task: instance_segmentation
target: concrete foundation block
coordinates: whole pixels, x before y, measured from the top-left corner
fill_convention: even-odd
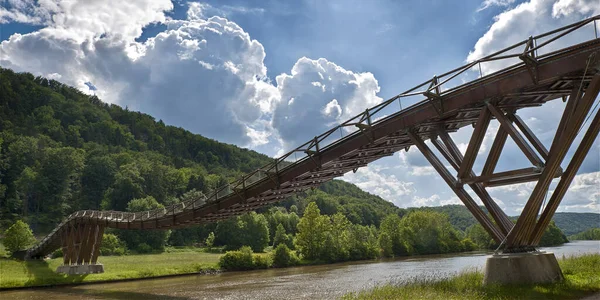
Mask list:
[[[509,284],[532,283],[548,283],[560,281],[564,279],[563,275],[556,258],[554,254],[550,252],[539,252],[497,254],[487,259],[484,277],[484,284]]]
[[[57,268],[56,272],[69,275],[78,275],[91,274],[104,273],[104,268],[102,264],[84,264],[80,265],[62,265]]]

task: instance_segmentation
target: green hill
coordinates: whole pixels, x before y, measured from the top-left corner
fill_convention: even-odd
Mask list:
[[[160,204],[166,205],[176,202],[192,189],[208,194],[222,184],[269,162],[272,158],[256,152],[216,141],[174,126],[169,126],[147,114],[130,111],[117,105],[104,103],[95,96],[89,96],[57,81],[0,68],[0,229],[23,217],[38,235],[48,232],[66,216],[74,211],[84,209],[126,210],[129,200],[152,196]],[[302,211],[308,200],[316,200],[325,213],[344,212],[352,222],[378,225],[382,217],[391,212],[402,214],[401,210],[385,200],[365,192],[351,184],[340,180],[324,184],[319,190],[300,194],[286,201],[288,208],[294,204]]]
[[[572,235],[586,231],[593,228],[600,228],[600,213],[578,213],[560,212],[556,213],[553,219],[558,227],[561,228],[566,235]]]
[[[582,232],[592,228],[600,227],[600,214],[596,213],[575,213],[557,212],[553,218],[556,224],[567,236]],[[476,219],[472,216],[465,206],[461,205],[445,205],[447,206],[435,207],[428,207],[428,209],[444,213],[448,215],[451,223],[457,228],[463,231],[470,226],[477,223]],[[511,218],[516,220],[517,216]],[[415,209],[416,208],[412,208],[408,210]]]

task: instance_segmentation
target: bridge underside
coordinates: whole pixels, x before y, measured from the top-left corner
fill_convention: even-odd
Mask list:
[[[538,245],[544,232],[579,168],[590,149],[600,129],[600,110],[595,116],[565,170],[561,169],[561,164],[588,116],[600,89],[600,75],[597,71],[598,63],[591,59],[589,64],[594,64],[592,68],[588,68],[587,73],[577,78],[560,80],[521,94],[531,96],[532,102],[559,96],[567,103],[549,150],[544,145],[527,125],[516,113],[513,97],[508,96],[498,99],[485,100],[484,104],[471,111],[478,116],[473,124],[474,128],[464,157],[443,124],[435,125],[409,130],[407,133],[411,140],[449,186],[493,238],[504,247],[503,252],[525,252],[534,250],[534,246]],[[494,201],[487,191],[487,187],[517,184],[533,181],[537,183],[515,225]],[[495,173],[495,168],[509,135],[531,163],[530,167]],[[474,174],[473,166],[492,118],[500,124],[481,174]],[[491,216],[490,220],[463,186],[469,186],[482,202]],[[446,168],[444,164],[424,141],[429,140],[445,160],[456,172],[456,177]],[[546,205],[542,207],[553,178],[561,178]]]
[[[521,45],[527,47],[518,57],[523,62],[465,84],[446,90],[442,90],[442,84],[482,62],[501,60],[515,55],[498,56],[502,51],[432,79],[408,91],[378,105],[324,133],[265,166],[220,189],[208,197],[186,201],[163,209],[141,212],[79,211],[71,215],[37,245],[27,251],[27,258],[42,258],[62,246],[65,266],[94,265],[97,260],[101,234],[105,227],[132,230],[173,229],[222,220],[280,201],[298,192],[311,188],[401,150],[416,146],[458,197],[493,238],[501,244],[505,253],[532,251],[539,242],[541,237],[600,130],[600,112],[596,114],[564,171],[560,166],[585,123],[600,89],[600,39],[596,38],[589,41],[536,57],[537,47],[533,48],[536,38],[548,38],[549,34],[566,30],[566,34],[600,18],[595,17],[506,48],[509,50]],[[547,149],[517,113],[520,109],[542,106],[546,101],[566,101],[565,109],[551,145]],[[487,191],[488,187],[530,182],[537,182],[517,222],[513,223],[501,209]],[[509,135],[531,163],[530,167],[508,171],[496,172],[496,165]],[[500,125],[482,171],[477,175],[473,170],[474,163],[490,123],[494,118]],[[404,97],[416,95],[424,97],[423,101],[394,113],[377,118],[377,113]],[[450,134],[466,126],[474,127],[466,152],[462,155]],[[554,178],[561,178],[546,205],[544,199]],[[490,216],[487,216],[464,186],[469,187],[484,205]],[[288,160],[298,152],[306,156],[294,162]],[[340,134],[340,139],[327,143],[334,134]],[[348,133],[351,128],[358,129],[352,133]],[[425,87],[425,91],[414,91]],[[445,76],[450,78],[439,82]]]

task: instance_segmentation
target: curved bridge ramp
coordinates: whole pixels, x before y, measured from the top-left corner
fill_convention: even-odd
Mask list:
[[[560,176],[563,188],[568,187],[582,160],[598,132],[592,124],[573,159],[575,163],[563,171],[560,164],[578,132],[582,129],[600,88],[600,40],[593,32],[600,15],[529,39],[433,78],[366,111],[318,136],[263,167],[223,187],[208,197],[184,202],[161,209],[141,212],[96,211],[90,210],[78,211],[70,215],[39,243],[27,251],[27,258],[42,258],[59,248],[63,249],[64,266],[96,264],[104,227],[138,230],[182,228],[196,224],[215,222],[280,201],[297,192],[311,188],[401,150],[414,146],[418,148],[492,237],[503,244],[507,250],[535,246],[562,198],[559,191],[553,202],[547,205],[538,221],[541,206],[540,195],[545,195],[551,180]],[[554,99],[569,100],[551,149],[546,149],[516,113],[521,109],[540,106]],[[519,183],[539,181],[515,227],[487,192],[485,187]],[[532,162],[531,168],[494,173],[494,167],[509,135]],[[482,174],[474,174],[472,166],[491,119],[499,120],[500,126]],[[470,125],[475,127],[466,154],[462,154],[448,133]],[[464,189],[467,184],[480,199],[490,213],[490,219]],[[478,77],[472,81],[452,87],[459,79],[458,75]],[[500,64],[508,67],[483,75],[482,69]],[[424,140],[428,140],[448,163],[443,163]],[[415,104],[401,109],[405,98],[420,100]],[[457,171],[455,176],[446,167],[451,166]],[[572,46],[561,48],[566,42]],[[573,45],[574,35],[578,43]]]

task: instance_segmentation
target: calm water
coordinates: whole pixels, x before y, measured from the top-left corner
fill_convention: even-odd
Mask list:
[[[353,291],[358,291],[391,282],[400,282],[416,277],[444,277],[469,268],[483,268],[489,253],[470,253],[468,254],[424,256],[384,261],[378,261],[264,270],[247,272],[234,272],[212,275],[187,276],[163,279],[133,281],[120,283],[98,284],[69,287],[17,291],[0,293],[0,299],[77,299],[262,299],[332,299]],[[600,241],[577,241],[562,246],[542,249],[556,253],[557,258],[588,253],[600,253]]]

